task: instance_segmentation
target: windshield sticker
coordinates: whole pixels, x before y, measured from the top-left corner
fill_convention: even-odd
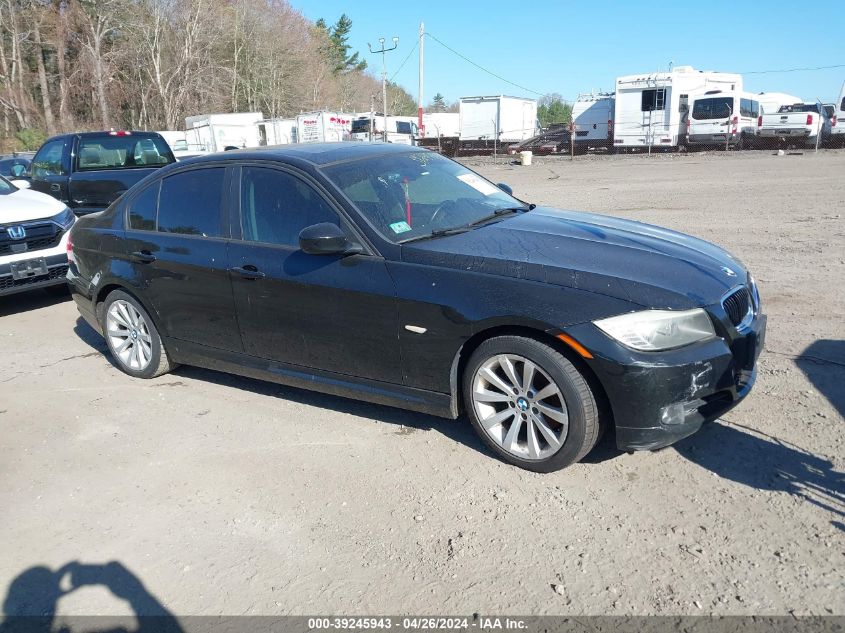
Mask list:
[[[390,224],[389,226],[396,234],[400,234],[411,230],[411,226],[405,221],[400,221]]]
[[[457,176],[457,178],[486,196],[488,196],[500,191],[496,186],[488,182],[476,174],[470,173]]]

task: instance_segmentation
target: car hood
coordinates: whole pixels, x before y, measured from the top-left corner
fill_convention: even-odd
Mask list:
[[[747,280],[747,272],[741,262],[719,247],[691,236],[651,225],[602,215],[537,207],[533,210],[461,234],[413,243],[403,247],[402,261],[459,268],[470,271],[521,278],[591,291],[626,300],[648,308],[687,309],[716,303],[731,288]]]
[[[0,196],[0,225],[6,225],[42,219],[47,219],[63,211],[66,205],[62,202],[48,195],[30,190],[22,189],[11,193]]]

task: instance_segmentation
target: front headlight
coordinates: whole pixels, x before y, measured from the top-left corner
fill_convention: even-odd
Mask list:
[[[705,310],[699,309],[683,311],[647,310],[594,321],[595,325],[611,337],[626,346],[641,351],[655,351],[666,350],[680,347],[716,336],[712,322]]]
[[[51,218],[51,221],[57,224],[65,230],[72,226],[75,220],[75,216],[71,209],[66,207],[63,211],[56,215]]]

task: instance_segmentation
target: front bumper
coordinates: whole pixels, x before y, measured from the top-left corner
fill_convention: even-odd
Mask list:
[[[727,323],[717,323],[717,338],[676,350],[646,353],[628,349],[607,336],[590,322],[571,328],[566,331],[593,354],[593,359],[587,361],[604,388],[615,420],[617,445],[622,450],[651,450],[667,446],[695,432],[706,422],[717,418],[738,404],[750,391],[756,379],[756,361],[764,345],[766,325],[766,316],[759,313],[741,333]]]
[[[65,284],[68,267],[67,255],[63,247],[60,252],[49,255],[43,253],[52,253],[57,249],[51,249],[47,251],[31,251],[28,258],[17,257],[14,262],[8,262],[0,263],[0,296],[18,293],[36,289]],[[47,267],[47,274],[20,279],[14,279],[11,270],[11,264],[28,259],[41,259],[45,260]]]

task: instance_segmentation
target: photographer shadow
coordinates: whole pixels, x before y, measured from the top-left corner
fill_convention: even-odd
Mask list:
[[[82,564],[74,560],[56,570],[43,566],[34,566],[20,573],[10,584],[2,605],[4,619],[0,624],[0,633],[50,633],[57,615],[57,606],[60,599],[83,587],[105,586],[117,599],[125,601],[134,613],[134,617],[118,616],[61,616],[61,632],[71,633],[76,630],[98,633],[114,633],[130,631],[141,633],[183,633],[183,629],[176,618],[150,593],[139,579],[120,563],[112,562],[102,565]]]

